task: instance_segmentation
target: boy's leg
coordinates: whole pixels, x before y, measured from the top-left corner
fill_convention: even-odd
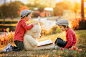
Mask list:
[[[61,38],[57,38],[55,42],[55,44],[59,46],[64,48],[66,46],[67,42],[62,40]]]
[[[19,48],[21,50],[25,49],[24,48],[24,46],[23,41],[20,41],[18,49]]]
[[[14,41],[17,47],[15,47],[14,46],[13,51],[19,51],[24,49],[23,41]]]

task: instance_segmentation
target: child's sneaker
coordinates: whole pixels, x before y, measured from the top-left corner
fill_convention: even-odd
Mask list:
[[[1,53],[5,52],[9,52],[12,51],[12,45],[9,43],[2,51],[1,49]]]
[[[11,52],[13,50],[13,46],[11,45],[9,49]]]

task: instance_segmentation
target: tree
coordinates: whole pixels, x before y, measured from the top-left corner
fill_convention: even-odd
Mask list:
[[[30,9],[26,6],[20,6],[19,10],[20,8],[20,11],[17,11],[20,16],[20,12],[23,10],[28,10]]]
[[[43,13],[45,6],[42,5],[38,7],[38,9],[41,13],[42,11]]]
[[[19,16],[17,11],[21,10],[20,9],[20,6],[25,4],[23,4],[23,3],[19,1],[14,1],[16,2],[11,2],[9,5],[9,13],[10,17],[15,16],[13,17],[18,17]]]
[[[73,12],[74,10],[75,14],[78,13],[79,9],[80,11],[80,4],[79,3],[75,3],[74,7],[73,8]]]
[[[56,6],[56,8],[54,8],[54,16],[62,16],[63,12],[63,7],[61,6]]]
[[[0,10],[0,18],[4,17],[3,16],[2,12]]]
[[[71,6],[71,2],[59,2],[59,4],[58,2],[54,8],[54,15],[56,16],[63,15],[63,10],[68,10],[72,8],[73,7],[69,7]],[[69,5],[69,3],[70,3],[70,4]]]
[[[35,4],[35,5],[39,3],[39,4],[47,6],[46,5],[49,7],[53,7],[55,4],[55,0],[27,0],[29,3],[34,4]]]
[[[1,7],[1,12],[2,12],[4,17],[7,17],[9,12],[9,7],[8,9],[9,6],[5,4],[4,3]]]
[[[26,5],[30,10],[34,10],[34,7],[38,6],[34,4],[26,4]]]
[[[29,10],[34,10],[35,7],[38,8],[39,11],[42,12],[46,6],[42,5],[38,3],[34,4],[27,4],[25,5],[31,9]]]
[[[2,12],[4,17],[18,17],[19,16],[17,11],[21,10],[19,9],[21,5],[25,5],[23,3],[19,1],[14,1],[16,2],[10,2],[9,4],[5,4],[1,5],[1,12]]]

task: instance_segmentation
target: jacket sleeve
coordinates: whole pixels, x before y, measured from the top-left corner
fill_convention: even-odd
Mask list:
[[[33,24],[32,24],[28,26],[27,25],[25,21],[21,21],[21,25],[27,30],[31,29],[33,26]]]
[[[72,33],[68,33],[68,41],[65,47],[66,48],[70,47],[73,41],[73,38]]]

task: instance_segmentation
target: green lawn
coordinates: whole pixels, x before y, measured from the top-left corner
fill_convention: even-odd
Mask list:
[[[83,50],[81,52],[77,51],[72,51],[74,50],[70,51],[67,49],[62,50],[58,49],[57,50],[53,49],[49,50],[44,50],[32,51],[34,50],[30,51],[26,51],[22,50],[24,51],[14,52],[14,51],[7,53],[0,54],[0,56],[13,56],[17,57],[22,56],[35,57],[86,57],[86,30],[79,30],[75,31],[77,39],[77,42],[76,47],[78,47],[78,48]],[[50,39],[54,42],[57,37],[60,37],[64,39],[65,41],[65,32],[62,33],[50,35],[44,36],[40,39],[46,38]]]

